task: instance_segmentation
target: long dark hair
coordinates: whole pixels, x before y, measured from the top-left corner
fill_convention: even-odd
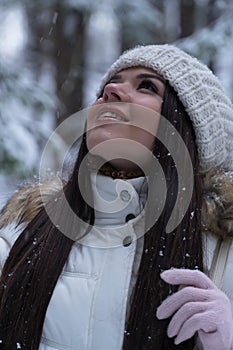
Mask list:
[[[156,223],[145,235],[143,252],[138,274],[136,285],[133,293],[130,314],[126,327],[123,350],[128,350],[192,350],[194,347],[194,337],[178,345],[174,345],[174,339],[168,338],[166,332],[170,319],[161,321],[156,318],[156,312],[157,308],[166,297],[178,289],[168,285],[161,280],[160,275],[161,272],[172,267],[183,268],[198,269],[203,270],[202,242],[201,215],[202,197],[202,180],[199,171],[199,164],[194,132],[191,122],[183,106],[179,100],[174,90],[167,84],[164,96],[164,101],[161,114],[173,125],[182,137],[187,148],[193,165],[194,185],[192,198],[188,209],[182,221],[172,233],[166,233],[165,229],[169,219],[176,200],[178,187],[178,176],[176,167],[170,153],[160,141],[156,140],[154,153],[159,160],[164,172],[167,184],[167,191],[168,193],[163,211],[160,217]],[[183,166],[186,166],[185,159],[183,159]]]
[[[157,306],[174,290],[160,280],[160,272],[171,267],[198,268],[202,270],[202,248],[200,211],[202,194],[194,132],[187,114],[172,88],[167,84],[165,91],[162,113],[179,131],[190,153],[194,170],[194,188],[191,203],[180,225],[171,234],[166,234],[165,228],[174,205],[177,192],[177,171],[174,163],[164,146],[156,140],[154,153],[160,161],[167,181],[168,195],[162,214],[157,222],[144,236],[144,248],[138,273],[138,277],[132,296],[129,317],[127,321],[123,349],[127,350],[144,350],[194,349],[194,339],[190,339],[179,346],[174,346],[174,340],[167,337],[166,332],[169,320],[159,321],[156,317]],[[28,350],[35,350],[39,347],[46,310],[55,286],[64,266],[74,242],[60,232],[58,227],[51,222],[44,207],[25,229],[15,243],[4,266],[0,282],[0,334],[1,344],[5,350],[12,350],[18,341],[22,348]],[[86,204],[80,192],[78,181],[78,175],[82,161],[88,152],[84,136],[73,172],[64,190],[68,202],[75,213],[87,223],[94,224],[94,210]],[[56,211],[61,214],[63,209],[61,205],[53,203],[52,210]]]
[[[18,342],[23,350],[35,350],[39,348],[45,315],[47,308],[55,286],[65,264],[74,241],[69,238],[59,231],[59,227],[52,222],[48,216],[48,213],[53,214],[53,218],[62,218],[67,219],[67,225],[69,225],[69,221],[66,216],[71,214],[64,212],[63,202],[59,200],[59,192],[56,197],[56,202],[52,199],[46,208],[44,207],[27,226],[16,241],[12,248],[4,266],[0,282],[0,337],[1,341],[0,346],[5,350],[13,350]],[[82,196],[79,188],[78,179],[78,175],[81,163],[88,151],[87,149],[84,135],[77,160],[70,178],[64,188],[65,196],[73,211],[86,222],[92,224],[94,223],[94,210],[87,205]],[[88,179],[84,173],[81,177],[85,182]],[[85,173],[85,166],[81,170]],[[70,230],[74,229],[70,224]],[[81,237],[84,232],[80,232]],[[89,186],[88,182],[85,186]]]

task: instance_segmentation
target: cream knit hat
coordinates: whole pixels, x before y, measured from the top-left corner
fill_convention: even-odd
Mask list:
[[[226,95],[219,81],[210,70],[209,68],[181,50],[174,46],[165,44],[166,45],[156,45],[138,46],[122,54],[112,65],[103,78],[98,93],[100,94],[105,84],[119,71],[130,67],[141,66],[151,68],[165,78],[176,91],[180,100],[183,104],[192,121],[196,136],[196,141],[200,160],[200,164],[202,172],[206,172],[215,168],[220,168],[228,170],[233,170],[233,106],[230,100]]]

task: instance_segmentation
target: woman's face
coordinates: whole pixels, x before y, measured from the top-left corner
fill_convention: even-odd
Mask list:
[[[87,147],[90,152],[103,158],[119,169],[132,170],[137,168],[135,162],[143,164],[148,161],[148,155],[153,147],[160,116],[162,103],[165,87],[165,83],[164,79],[151,69],[140,67],[136,67],[123,70],[116,74],[104,87],[103,95],[93,103],[88,114],[87,125]]]

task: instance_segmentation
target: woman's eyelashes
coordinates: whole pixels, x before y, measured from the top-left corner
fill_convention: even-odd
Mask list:
[[[152,91],[158,93],[159,89],[158,88],[151,80],[146,79],[142,81],[141,81],[137,89],[139,89],[144,88]],[[118,82],[118,84],[122,83],[117,80],[111,80],[105,84],[104,89],[107,85],[112,84],[117,84]]]
[[[159,94],[159,89],[155,83],[152,80],[148,79],[143,79],[139,84],[137,83],[136,85],[136,82],[134,88],[137,90],[147,90],[153,93],[158,94]],[[122,82],[118,79],[114,78],[115,79],[112,79],[106,83],[99,97],[99,98],[103,97],[105,88],[110,84],[124,84],[124,82]],[[132,87],[133,89],[133,86]]]
[[[155,84],[150,80],[145,80],[141,81],[138,87],[138,90],[141,89],[149,90],[150,91],[157,94],[159,91],[159,90]]]

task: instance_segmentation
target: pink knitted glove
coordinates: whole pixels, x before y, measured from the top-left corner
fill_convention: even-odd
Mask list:
[[[175,337],[175,344],[178,344],[192,337],[197,332],[204,350],[233,350],[233,322],[230,302],[226,295],[216,287],[212,281],[203,273],[197,270],[181,269],[171,269],[161,273],[161,278],[166,282],[173,285],[180,285],[179,291],[168,297],[164,300],[157,310],[157,318],[163,319],[173,315],[168,328],[167,333],[169,337]]]

